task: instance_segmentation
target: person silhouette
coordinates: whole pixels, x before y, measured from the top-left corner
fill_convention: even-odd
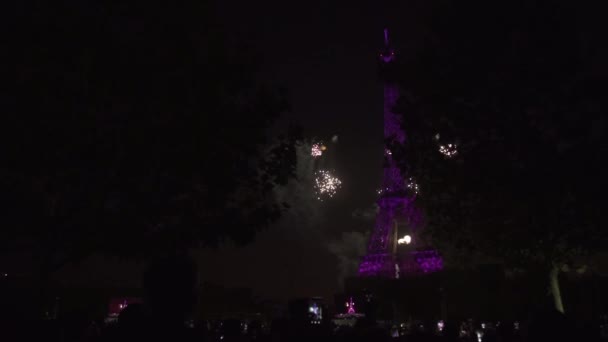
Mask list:
[[[126,306],[119,314],[116,327],[121,340],[128,341],[136,340],[142,336],[142,332],[146,329],[146,322],[144,308],[142,304],[137,303],[133,303]]]
[[[549,342],[570,341],[575,341],[573,326],[572,322],[562,313],[553,308],[544,308],[530,321],[525,341],[545,341]]]
[[[121,313],[118,320],[119,335],[121,340],[130,340],[187,341],[194,340],[193,331],[185,326],[185,321],[192,311],[196,302],[196,266],[192,259],[187,256],[179,255],[173,255],[153,261],[144,273],[143,282],[144,299],[143,304],[130,304]]]

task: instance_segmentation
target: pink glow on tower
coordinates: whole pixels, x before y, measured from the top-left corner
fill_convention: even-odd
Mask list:
[[[108,314],[111,316],[116,316],[124,309],[129,305],[131,304],[138,303],[142,303],[142,300],[140,298],[132,297],[122,297],[120,298],[112,298],[109,303],[108,310]]]
[[[347,314],[351,314],[351,315],[356,313],[355,307],[355,303],[353,301],[352,296],[349,301],[349,302],[346,303],[347,310]]]
[[[378,200],[379,210],[371,237],[369,242],[367,254],[363,259],[359,267],[359,276],[379,276],[393,278],[399,277],[394,269],[399,269],[403,274],[428,273],[440,270],[443,266],[442,260],[436,251],[417,251],[413,249],[405,255],[396,255],[397,234],[400,228],[407,230],[407,234],[414,236],[422,224],[422,216],[420,211],[414,204],[415,198],[418,192],[418,186],[411,177],[405,177],[395,162],[388,146],[385,146],[385,159],[382,189]],[[397,84],[385,80],[384,87],[384,138],[387,143],[401,145],[406,143],[407,137],[402,128],[401,117],[393,111],[399,97],[399,88]],[[380,54],[381,65],[384,69],[395,61],[395,53],[390,45],[387,28],[384,32],[384,49]]]

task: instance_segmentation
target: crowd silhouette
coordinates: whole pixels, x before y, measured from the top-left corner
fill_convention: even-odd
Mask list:
[[[89,341],[94,342],[117,341],[212,341],[225,342],[332,341],[340,342],[379,341],[412,342],[435,341],[485,342],[494,341],[506,342],[545,341],[603,341],[608,336],[602,335],[599,322],[583,326],[577,325],[563,314],[549,307],[530,314],[530,318],[521,322],[503,321],[499,323],[482,323],[469,320],[462,322],[445,322],[417,321],[389,326],[380,323],[371,315],[358,319],[353,326],[335,325],[328,319],[322,324],[314,325],[304,319],[277,318],[268,325],[256,320],[246,322],[237,318],[214,322],[190,320],[197,300],[196,292],[197,276],[195,264],[188,257],[173,256],[154,261],[143,276],[144,303],[132,303],[122,310],[114,323],[107,323],[92,319],[86,314],[65,315],[53,320],[28,320],[3,310],[2,322],[9,325],[3,331],[3,336],[11,336],[6,341],[29,340],[66,342]]]

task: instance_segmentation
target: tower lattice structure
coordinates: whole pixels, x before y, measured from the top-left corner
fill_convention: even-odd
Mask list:
[[[384,136],[385,140],[383,177],[382,186],[377,204],[379,209],[374,228],[368,244],[367,254],[360,263],[359,276],[373,276],[393,278],[398,278],[402,275],[433,272],[441,269],[443,265],[441,258],[435,250],[424,250],[417,242],[416,236],[422,225],[422,216],[420,210],[414,204],[418,186],[409,178],[405,177],[393,157],[389,147],[406,144],[406,135],[402,128],[401,117],[394,112],[399,96],[399,85],[391,80],[390,71],[395,59],[395,52],[390,46],[388,36],[388,30],[384,29],[384,36],[385,47],[380,54],[380,67],[383,75],[384,89]],[[399,234],[406,234],[410,236],[407,248],[398,248]]]

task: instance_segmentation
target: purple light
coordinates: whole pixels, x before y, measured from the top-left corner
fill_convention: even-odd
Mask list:
[[[386,27],[384,30],[384,36],[385,46],[388,47],[389,45],[388,33],[388,29]]]
[[[346,303],[347,310],[347,314],[355,314],[356,312],[355,307],[355,303],[353,301],[352,296],[349,301],[349,302]]]
[[[393,260],[392,255],[386,253],[381,254],[376,254],[366,255],[360,265],[359,271],[359,275],[368,277],[373,276],[383,276],[392,278],[394,275],[394,264]]]
[[[393,112],[393,109],[396,105],[399,95],[398,86],[393,84],[386,84],[384,88],[384,133],[385,139],[393,140],[402,145],[405,141],[405,134],[401,128],[401,118]]]
[[[443,268],[443,260],[441,256],[437,252],[433,250],[427,251],[420,251],[412,253],[417,264],[420,270],[424,273],[430,273],[442,270]]]
[[[380,58],[384,63],[388,63],[394,60],[395,54],[394,50],[390,47],[388,35],[388,29],[384,29],[384,34],[385,50],[379,54]]]
[[[402,258],[395,255],[396,234],[395,229],[397,221],[404,223],[408,230],[409,241],[416,241],[416,233],[422,224],[422,213],[414,204],[415,198],[419,191],[419,187],[412,177],[404,177],[400,169],[392,159],[392,153],[386,145],[384,151],[386,161],[383,174],[383,181],[378,200],[379,210],[371,237],[369,242],[367,254],[360,263],[359,276],[380,276],[392,278],[398,277],[397,273],[428,273],[437,271],[443,268],[443,261],[436,251],[410,252],[406,255],[406,261],[400,265]],[[384,138],[390,144],[406,144],[406,136],[402,128],[401,117],[393,112],[399,97],[399,89],[396,84],[384,83]],[[385,49],[380,55],[381,61],[385,63],[393,62],[395,53],[389,46],[388,29],[384,29],[384,36]]]

